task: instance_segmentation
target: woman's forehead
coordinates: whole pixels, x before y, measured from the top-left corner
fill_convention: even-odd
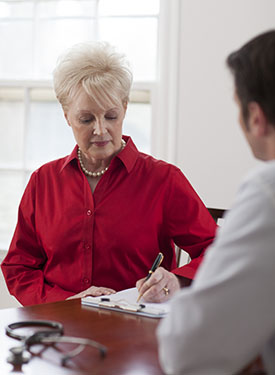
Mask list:
[[[99,103],[99,100],[97,100],[97,96],[92,96],[94,95],[89,94],[81,87],[75,92],[69,105],[69,108],[74,108],[77,110],[85,110],[90,111],[92,110],[99,111],[97,110],[106,111],[114,109],[119,110],[123,106],[122,102],[123,101],[119,99],[115,102],[110,100],[102,100],[102,97]]]

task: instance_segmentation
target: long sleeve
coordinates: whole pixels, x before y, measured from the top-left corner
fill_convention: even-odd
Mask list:
[[[190,263],[179,268],[174,269],[172,273],[191,279],[193,279],[198,268],[203,258],[205,250],[213,241],[217,226],[207,209],[184,175],[178,169],[174,169],[170,184],[166,201],[166,224],[168,231],[168,235],[173,239],[177,246],[189,253],[191,259]]]
[[[173,299],[171,312],[167,318],[162,321],[158,330],[160,363],[167,374],[203,375],[207,374],[218,375],[233,374],[240,370],[258,355],[262,353],[269,353],[265,349],[275,332],[275,314],[274,291],[275,275],[274,271],[275,257],[274,253],[275,235],[275,223],[274,219],[275,207],[275,164],[267,178],[255,175],[247,179],[240,190],[235,204],[226,217],[223,226],[219,231],[214,244],[210,247],[191,287],[181,291]],[[264,357],[269,367],[270,375],[275,373],[274,362]]]
[[[19,208],[18,215],[18,220],[14,235],[7,255],[1,265],[2,270],[6,280],[8,288],[11,294],[15,296],[23,305],[36,304],[47,302],[52,302],[65,299],[74,293],[65,290],[55,284],[50,284],[45,281],[44,276],[43,269],[47,261],[47,257],[38,239],[36,231],[35,214],[35,199],[36,195],[35,184],[35,172],[31,178],[22,198]]]

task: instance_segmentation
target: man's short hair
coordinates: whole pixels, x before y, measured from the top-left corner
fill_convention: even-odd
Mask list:
[[[275,126],[275,29],[261,34],[251,40],[238,50],[230,54],[227,59],[227,64],[233,74],[235,85],[236,93],[241,104],[242,112],[245,122],[248,118],[248,104],[253,101],[257,102],[261,107],[268,121]]]

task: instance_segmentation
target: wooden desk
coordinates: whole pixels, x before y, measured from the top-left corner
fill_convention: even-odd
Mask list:
[[[28,375],[58,375],[62,374],[79,375],[85,374],[140,375],[158,375],[163,374],[158,363],[157,344],[155,333],[159,320],[116,312],[81,306],[80,300],[71,300],[62,302],[18,308],[0,310],[0,374],[21,373]],[[107,355],[103,360],[96,349],[86,347],[83,352],[68,363],[66,368],[60,365],[60,356],[56,350],[49,348],[39,357],[33,357],[30,362],[22,367],[22,372],[12,372],[13,367],[6,360],[10,348],[19,344],[17,340],[7,337],[4,330],[6,325],[17,321],[37,319],[56,320],[64,325],[65,335],[90,338],[99,342],[109,348]]]

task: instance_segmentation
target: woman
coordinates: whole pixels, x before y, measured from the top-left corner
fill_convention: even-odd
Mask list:
[[[139,152],[130,137],[122,136],[122,127],[127,107],[132,79],[132,75],[124,56],[117,53],[108,44],[100,43],[75,45],[61,58],[54,72],[54,88],[68,124],[72,129],[77,144],[69,156],[46,164],[33,173],[20,203],[17,226],[7,255],[1,266],[10,292],[24,305],[34,304],[90,295],[97,296],[135,286],[137,280],[141,279],[137,285],[147,301],[163,301],[180,288],[180,281],[192,279],[205,249],[213,240],[216,225],[203,204],[178,168]],[[174,243],[189,252],[192,260],[189,265],[176,269]],[[165,255],[162,266],[145,284],[141,278],[145,278],[159,250]]]

